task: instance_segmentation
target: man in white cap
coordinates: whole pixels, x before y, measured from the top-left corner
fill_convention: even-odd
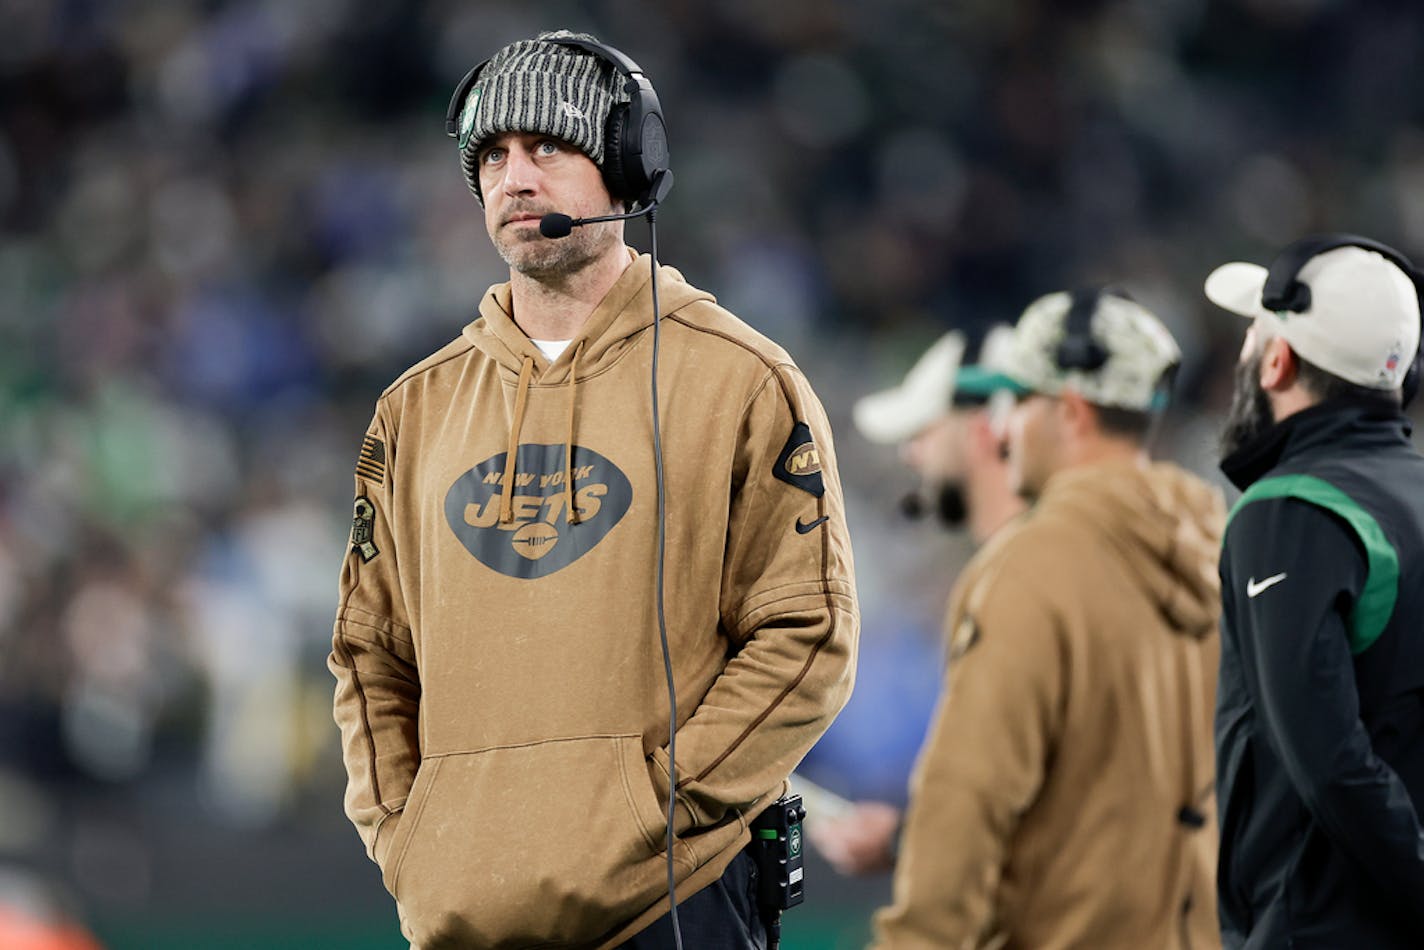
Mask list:
[[[1012,344],[1012,328],[999,324],[983,335],[975,364],[961,365],[968,349],[964,332],[955,329],[941,336],[921,357],[898,385],[860,398],[852,409],[857,430],[872,442],[898,446],[902,460],[921,479],[921,488],[901,505],[908,515],[917,517],[929,510],[948,528],[966,527],[975,544],[981,544],[1025,509],[1025,504],[1009,484],[1004,426],[1013,401],[1011,380],[998,369]],[[883,801],[857,801],[839,815],[813,808],[813,819],[807,826],[808,838],[837,870],[847,875],[877,874],[892,869],[903,810]]]
[[[1211,707],[1217,653],[1215,561],[1223,508],[1218,492],[1174,466],[1150,463],[1146,447],[1179,358],[1177,345],[1157,317],[1118,292],[1094,290],[1043,296],[1028,307],[1017,324],[1006,369],[1020,397],[1009,424],[1009,478],[1034,507],[980,550],[957,582],[949,610],[950,656],[945,690],[915,770],[895,874],[893,904],[874,919],[876,948],[987,947],[1201,948],[1214,944]]]
[[[1324,235],[1291,244],[1269,268],[1238,262],[1219,267],[1206,280],[1205,293],[1216,305],[1252,319],[1240,357],[1233,403],[1223,437],[1223,471],[1245,493],[1231,512],[1220,562],[1223,603],[1221,671],[1216,714],[1217,779],[1222,831],[1217,902],[1226,947],[1326,947],[1417,948],[1424,945],[1424,553],[1424,458],[1412,447],[1401,407],[1417,384],[1420,276],[1404,256],[1383,244],[1350,235]]]
[[[874,443],[899,446],[901,460],[922,479],[920,490],[901,505],[911,517],[930,511],[949,528],[966,525],[975,543],[981,543],[1024,508],[1023,502],[1008,488],[1004,437],[1005,409],[1012,404],[1011,381],[997,369],[1012,342],[1012,329],[1002,324],[988,330],[978,348],[978,362],[962,366],[968,348],[964,332],[956,330],[945,334],[926,351],[899,385],[860,398],[853,407],[853,419],[859,432]],[[1003,392],[1006,404],[993,398],[995,392]]]

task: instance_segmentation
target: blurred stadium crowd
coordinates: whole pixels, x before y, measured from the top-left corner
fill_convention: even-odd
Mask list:
[[[937,685],[937,616],[966,542],[896,521],[894,503],[909,477],[850,429],[849,402],[893,379],[942,330],[1009,320],[1037,293],[1100,280],[1119,282],[1167,319],[1188,355],[1163,452],[1206,472],[1241,328],[1200,299],[1201,280],[1212,265],[1239,255],[1256,260],[1309,229],[1360,231],[1424,256],[1424,6],[1335,0],[965,0],[717,0],[469,3],[456,0],[9,0],[0,7],[0,798],[0,857],[50,867],[86,907],[159,908],[143,833],[115,816],[102,834],[64,838],[64,810],[168,789],[184,823],[257,829],[339,811],[342,781],[325,664],[357,446],[376,396],[403,368],[458,333],[486,285],[504,278],[441,125],[450,90],[469,67],[504,43],[559,25],[589,30],[638,59],[657,87],[669,121],[677,186],[660,218],[662,258],[791,351],[822,395],[836,427],[864,599],[864,652],[856,699],[806,765],[811,775],[846,794],[898,799]],[[354,834],[334,862],[359,861]]]

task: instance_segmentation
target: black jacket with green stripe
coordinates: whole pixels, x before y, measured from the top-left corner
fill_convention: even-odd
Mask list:
[[[1397,410],[1374,403],[1338,401],[1312,407],[1283,421],[1223,464],[1223,470],[1246,492],[1231,512],[1222,553],[1223,640],[1215,724],[1221,840],[1218,872],[1219,910],[1226,947],[1424,947],[1424,528],[1424,458],[1409,443],[1409,422]]]

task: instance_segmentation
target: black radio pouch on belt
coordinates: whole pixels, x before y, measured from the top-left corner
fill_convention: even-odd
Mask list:
[[[775,950],[779,944],[781,912],[803,902],[803,844],[802,823],[806,814],[800,794],[791,794],[778,799],[762,812],[751,824],[752,840],[749,846],[758,871],[758,886],[757,903],[767,929],[770,950]]]

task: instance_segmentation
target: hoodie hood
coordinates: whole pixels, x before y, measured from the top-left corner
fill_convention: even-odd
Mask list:
[[[567,419],[564,456],[565,516],[570,524],[578,521],[573,495],[573,464],[578,382],[611,367],[633,343],[637,335],[654,323],[650,255],[640,255],[628,248],[630,263],[561,355],[551,363],[514,321],[511,284],[507,282],[493,286],[481,301],[480,316],[461,331],[472,344],[501,368],[503,376],[514,379],[515,392],[509,420],[504,470],[500,482],[500,524],[513,522],[513,491],[517,475],[518,446],[531,390],[543,386],[561,385],[566,389]],[[677,270],[668,266],[658,267],[658,302],[663,317],[699,300],[716,301],[711,294],[689,286]]]
[[[650,256],[628,249],[630,264],[582,326],[565,352],[551,363],[514,321],[511,285],[507,282],[492,286],[480,302],[480,317],[463,328],[463,337],[506,370],[512,380],[520,374],[524,359],[532,360],[533,386],[567,383],[574,353],[579,351],[577,375],[586,379],[619,358],[641,330],[651,327],[653,320]],[[658,293],[661,316],[667,316],[698,300],[716,302],[711,294],[689,285],[677,269],[663,264],[658,269]]]
[[[1123,560],[1174,632],[1199,638],[1212,632],[1220,610],[1217,559],[1226,516],[1222,492],[1173,464],[1158,463],[1145,467],[1129,464],[1112,464],[1073,468],[1051,478],[1039,503],[1040,511],[1057,510],[1103,533],[1120,552]]]

